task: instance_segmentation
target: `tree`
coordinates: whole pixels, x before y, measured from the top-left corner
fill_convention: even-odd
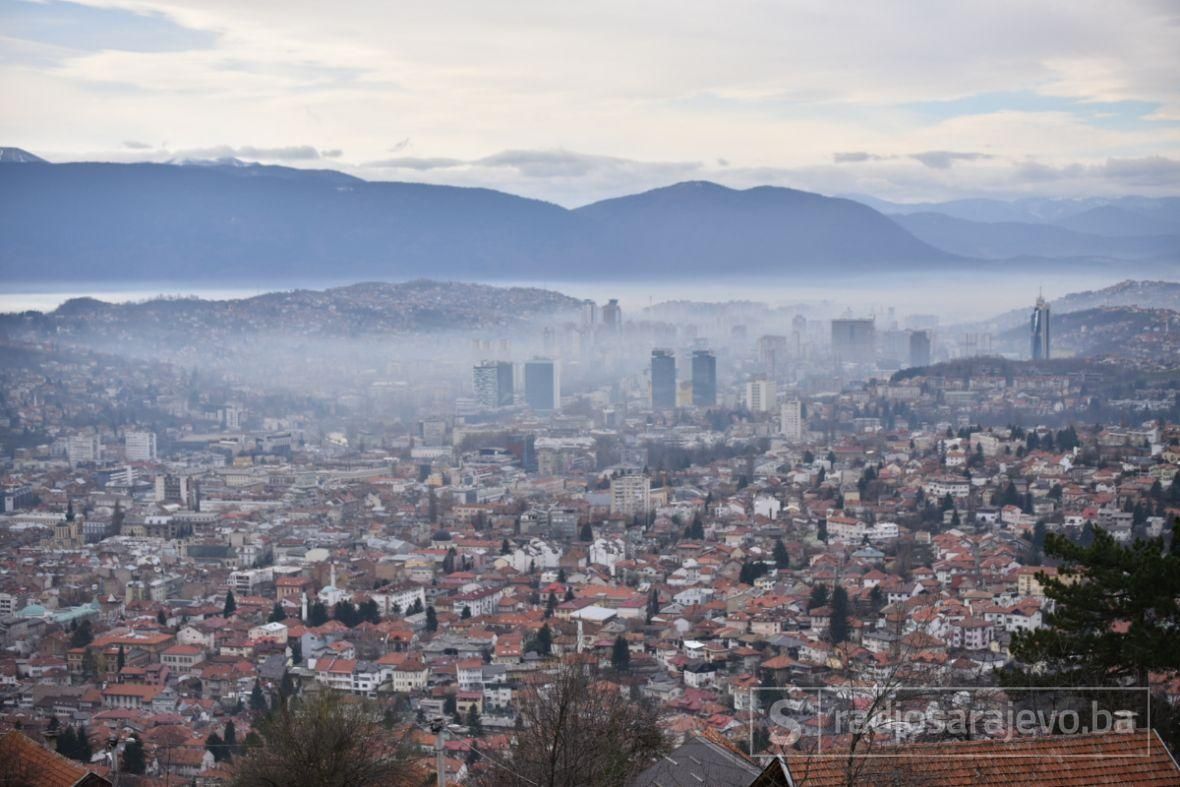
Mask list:
[[[652,619],[660,613],[660,603],[658,591],[654,586],[650,591],[647,606],[647,622],[650,623]]]
[[[471,609],[469,605],[463,605],[460,617],[461,619],[466,620],[470,619],[472,616]]]
[[[252,711],[265,713],[268,709],[267,701],[261,687],[260,681],[256,678],[251,691],[249,703]]]
[[[789,567],[790,560],[790,556],[781,538],[776,538],[773,547],[773,557],[776,567],[780,569],[785,569]]]
[[[809,613],[813,609],[824,606],[828,603],[829,597],[829,591],[826,585],[818,584],[813,587],[811,591],[808,603],[808,609]]]
[[[291,653],[291,659],[293,664],[297,664],[301,663],[303,659],[301,638],[288,639],[288,643]]]
[[[91,761],[93,754],[88,730],[84,724],[80,724],[77,729],[77,740],[76,759],[84,763],[88,763]]]
[[[270,614],[268,617],[268,622],[281,622],[287,619],[287,615],[281,603],[275,601]]]
[[[65,730],[58,735],[56,741],[56,750],[58,754],[71,759],[78,759],[77,755],[78,747],[78,739],[75,729],[71,726],[67,726]]]
[[[118,647],[116,662],[117,672],[121,672],[126,664],[126,656],[123,643],[120,643]]]
[[[329,619],[327,609],[323,602],[317,599],[309,608],[307,625],[312,628],[324,625]]]
[[[620,634],[616,638],[613,644],[611,660],[613,668],[619,672],[625,672],[629,670],[630,666],[630,650],[626,639]]]
[[[379,607],[375,599],[370,598],[360,604],[357,610],[361,623],[366,621],[375,625],[381,622],[381,615]]]
[[[226,755],[226,759],[231,759],[233,755],[237,753],[236,727],[232,719],[227,721],[223,732]],[[284,671],[284,677],[287,678],[287,675]]]
[[[429,632],[436,632],[438,628],[438,623],[437,614],[433,605],[429,605],[426,609],[425,629]]]
[[[86,618],[72,633],[70,639],[70,644],[72,648],[85,647],[89,646],[94,639],[92,627],[90,620]]]
[[[227,618],[231,617],[235,614],[237,605],[232,589],[227,591],[224,604],[223,613],[223,617]]]
[[[444,574],[452,574],[455,570],[455,562],[457,553],[454,547],[450,547],[445,554],[442,565],[442,570]]]
[[[580,530],[579,540],[588,543],[593,541],[593,530],[590,523],[585,523]]]
[[[205,748],[213,755],[215,762],[221,762],[227,759],[225,749],[225,745],[223,739],[214,731],[207,736],[205,743]]]
[[[420,783],[422,774],[413,769],[405,736],[393,734],[382,725],[379,714],[364,703],[342,698],[336,692],[319,692],[293,708],[281,707],[258,725],[256,742],[248,741],[247,751],[235,762],[232,784],[236,787],[271,787],[282,784],[291,787],[404,787]]]
[[[566,584],[567,580],[567,575],[564,567],[560,567],[557,576],[557,582],[561,584]]]
[[[546,619],[552,617],[558,604],[558,600],[555,592],[551,590],[547,598],[544,616]]]
[[[91,647],[86,647],[82,656],[81,671],[84,678],[89,679],[93,679],[97,676],[98,670],[96,658]]]
[[[549,656],[552,652],[552,633],[548,624],[544,624],[538,631],[536,636],[527,643],[526,649],[534,651],[543,656]]]
[[[134,734],[125,741],[122,757],[121,772],[137,775],[143,775],[146,770],[146,759],[143,742]]]
[[[470,734],[474,737],[481,737],[484,731],[481,718],[474,702],[469,707],[465,723],[468,728]]]
[[[156,620],[157,618],[157,624],[163,627],[167,625],[167,619],[164,610],[160,609],[157,613]]]
[[[1077,545],[1058,533],[1046,534],[1044,552],[1061,561],[1058,577],[1037,574],[1046,597],[1054,602],[1054,610],[1046,614],[1044,628],[1015,634],[1012,644],[1013,655],[1026,665],[1038,666],[1066,685],[1103,686],[1130,679],[1146,687],[1149,672],[1173,673],[1180,669],[1180,650],[1175,645],[1180,623],[1180,556],[1163,551],[1162,539],[1142,540],[1123,546],[1102,528],[1093,528],[1093,542],[1087,546]]]
[[[422,599],[419,597],[414,599],[407,611],[406,615],[415,615],[423,613],[424,607]]]
[[[351,601],[345,600],[341,600],[334,606],[333,615],[334,618],[350,628],[356,626],[360,621],[356,606]]]
[[[838,644],[847,640],[849,626],[848,622],[849,608],[849,602],[847,592],[842,585],[836,585],[831,597],[831,614],[829,626],[830,641],[834,644]]]
[[[599,682],[594,671],[579,665],[565,665],[549,684],[527,688],[520,696],[521,725],[515,735],[515,744],[508,758],[511,769],[494,769],[489,783],[496,786],[526,784],[572,787],[620,787],[628,783],[656,757],[665,753],[669,747],[657,708],[648,700],[633,701],[613,685]]]
[[[568,602],[575,599],[575,594],[572,586],[568,586],[564,595],[564,601]]]

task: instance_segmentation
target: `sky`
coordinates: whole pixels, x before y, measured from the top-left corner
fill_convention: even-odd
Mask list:
[[[685,180],[711,180],[735,187],[781,185],[833,194],[865,194],[903,202],[970,197],[1180,195],[1180,2],[1119,0],[906,2],[633,0],[557,1],[241,0],[0,0],[0,145],[20,147],[50,160],[155,161],[228,156],[290,166],[338,169],[369,179],[485,186],[572,206]]]

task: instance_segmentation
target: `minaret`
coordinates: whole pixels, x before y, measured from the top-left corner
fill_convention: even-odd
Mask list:
[[[336,587],[336,574],[335,565],[333,561],[330,565],[330,584],[333,589],[337,588]]]
[[[580,654],[583,652],[583,621],[579,618],[577,622],[577,639],[576,652]]]
[[[304,622],[306,622],[308,618],[308,599],[306,591],[301,592],[301,617]]]

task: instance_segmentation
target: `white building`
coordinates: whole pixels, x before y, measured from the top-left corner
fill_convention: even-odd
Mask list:
[[[154,462],[157,457],[157,440],[155,432],[145,431],[125,431],[124,436],[124,455],[127,462]]]
[[[607,567],[613,577],[616,564],[625,559],[625,545],[621,539],[610,539],[598,538],[590,545],[588,560],[591,565],[602,565]]]
[[[745,399],[747,407],[751,412],[769,412],[776,401],[776,392],[774,382],[764,380],[754,380],[746,383],[745,392]]]
[[[86,463],[97,463],[102,461],[103,448],[101,440],[97,434],[77,434],[68,438],[66,449],[69,462],[74,465]]]
[[[645,514],[650,510],[651,504],[650,494],[651,486],[650,478],[640,474],[631,474],[612,479],[610,487],[611,495],[611,513],[632,516],[639,514]]]
[[[803,434],[803,425],[802,404],[800,400],[795,399],[783,403],[781,410],[781,434],[789,441],[798,442],[802,440]]]

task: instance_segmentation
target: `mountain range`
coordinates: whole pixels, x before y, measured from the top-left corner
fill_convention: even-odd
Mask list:
[[[1132,200],[1079,205],[1074,213],[1048,204],[1036,208],[1053,219],[1031,223],[1032,206],[1013,207],[1016,227],[978,221],[1003,211],[985,201],[902,207],[865,198],[848,200],[774,186],[737,190],[707,182],[687,182],[572,209],[492,190],[394,182],[372,182],[332,170],[306,170],[228,160],[158,164],[50,163],[20,149],[0,148],[0,275],[9,283],[221,281],[404,279],[424,276],[492,280],[560,280],[737,275],[821,278],[851,273],[976,269],[980,261],[1033,257],[1073,266],[1079,261],[1136,260],[1174,264],[1180,261],[1180,243],[1173,218],[1180,200]],[[1105,216],[1112,232],[1079,232],[1069,223],[1095,221],[1094,210]],[[1136,232],[1112,231],[1122,213]]]

